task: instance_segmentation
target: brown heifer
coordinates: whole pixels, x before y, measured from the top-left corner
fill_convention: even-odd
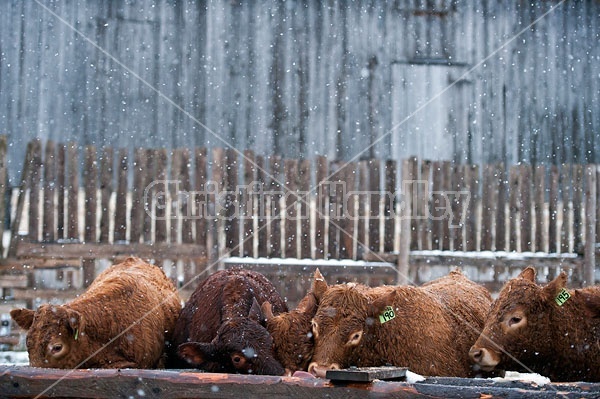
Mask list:
[[[261,274],[251,271],[236,269],[230,269],[216,272],[200,283],[182,310],[175,329],[173,341],[170,367],[180,367],[185,366],[177,358],[183,359],[188,363],[205,371],[234,373],[283,375],[285,370],[275,358],[273,351],[273,340],[263,324],[264,319],[258,303],[269,302],[276,314],[287,311],[287,307],[273,285]]]
[[[501,369],[525,370],[539,373],[555,381],[600,381],[600,287],[596,286],[570,291],[565,290],[567,277],[564,272],[543,287],[535,283],[535,268],[528,267],[522,271],[518,277],[510,280],[505,284],[491,308],[483,332],[470,351],[470,356],[475,363],[484,370]]]
[[[484,318],[491,303],[490,295],[484,288],[468,279],[457,271],[423,287],[403,286],[390,286],[367,288],[355,285],[337,285],[315,291],[320,306],[313,320],[313,333],[315,341],[313,360],[308,369],[312,374],[323,377],[328,369],[390,365],[407,367],[414,372],[425,375],[468,377],[474,375],[467,352],[481,330]]]
[[[296,371],[306,371],[312,356],[314,343],[313,342],[311,321],[315,314],[317,309],[317,302],[314,293],[316,284],[320,282],[324,282],[324,278],[317,268],[313,278],[312,288],[300,302],[294,310],[276,315],[273,315],[271,304],[267,302],[263,303],[262,308],[263,313],[266,319],[266,326],[273,339],[275,356],[286,370],[286,375],[291,375]]]
[[[146,263],[137,258],[129,258],[123,262],[112,266],[99,275],[83,295],[62,306],[48,304],[40,306],[36,311],[25,309],[13,309],[10,314],[19,326],[27,330],[27,347],[31,366],[57,368],[146,368],[163,367],[165,341],[169,340],[182,305],[176,289],[160,268]]]

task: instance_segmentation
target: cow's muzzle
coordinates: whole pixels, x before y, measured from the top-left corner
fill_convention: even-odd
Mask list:
[[[340,369],[340,368],[339,364],[333,363],[327,366],[322,366],[315,362],[313,362],[309,365],[308,370],[308,372],[317,377],[322,378],[326,378],[326,374],[327,370],[336,370]]]
[[[483,371],[490,371],[494,369],[498,365],[500,361],[498,354],[486,348],[472,346],[469,352],[469,355],[472,361],[478,365]]]

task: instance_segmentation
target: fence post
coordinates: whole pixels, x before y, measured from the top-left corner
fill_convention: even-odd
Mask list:
[[[412,173],[416,159],[412,158],[403,160],[402,164],[401,179],[401,195],[402,201],[400,226],[401,224],[400,239],[400,244],[397,268],[398,273],[397,284],[407,284],[409,280],[409,259],[412,233],[411,228],[412,193],[414,177]]]
[[[587,165],[585,168],[585,238],[584,251],[583,278],[582,285],[587,286],[595,285],[595,257],[596,231],[596,209],[597,203],[596,194],[596,165]]]

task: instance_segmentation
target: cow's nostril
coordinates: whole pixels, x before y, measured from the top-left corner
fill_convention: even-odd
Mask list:
[[[478,362],[481,360],[483,353],[483,352],[481,349],[477,348],[472,348],[470,351],[470,356],[473,361]]]
[[[311,374],[316,376],[316,363],[311,363],[308,368],[308,372]]]

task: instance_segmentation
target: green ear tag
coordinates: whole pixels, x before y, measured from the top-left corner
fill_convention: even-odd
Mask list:
[[[78,329],[76,329],[75,332],[74,336],[74,340],[77,341],[78,339]]]
[[[381,324],[383,324],[395,318],[395,313],[392,307],[391,306],[387,306],[382,314],[379,315],[379,319]]]
[[[564,288],[561,291],[555,298],[556,303],[560,306],[562,306],[571,296],[568,291]]]

